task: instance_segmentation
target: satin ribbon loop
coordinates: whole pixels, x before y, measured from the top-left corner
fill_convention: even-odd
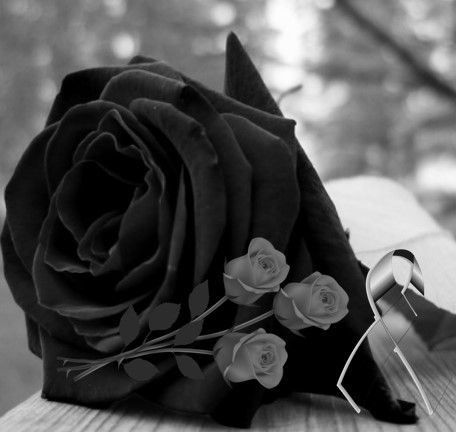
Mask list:
[[[401,285],[401,294],[412,311],[417,316],[416,312],[405,296],[405,291],[412,285],[420,294],[424,295],[424,287],[421,269],[413,253],[405,249],[396,249],[384,255],[369,272],[366,278],[366,294],[374,315],[374,321],[365,332],[358,341],[347,360],[336,384],[341,392],[357,413],[360,413],[360,408],[343,386],[342,382],[350,364],[361,344],[367,337],[376,324],[380,322],[394,345],[394,351],[399,357],[416,386],[419,391],[428,411],[429,415],[432,415],[433,411],[428,399],[416,374],[400,348],[397,342],[385,323],[382,317],[382,312],[376,303],[382,298],[392,289]],[[393,267],[393,257],[400,257],[410,264],[408,275],[404,283],[399,282],[395,274]]]

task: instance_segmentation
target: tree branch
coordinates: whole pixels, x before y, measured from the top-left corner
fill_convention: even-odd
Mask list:
[[[416,77],[420,80],[422,84],[433,90],[441,96],[456,104],[456,88],[437,72],[427,65],[425,61],[416,57],[410,50],[402,45],[381,26],[354,6],[350,0],[336,0],[335,5],[343,14],[351,19],[361,28],[370,34],[373,38],[386,47],[397,56],[399,60],[409,68]]]

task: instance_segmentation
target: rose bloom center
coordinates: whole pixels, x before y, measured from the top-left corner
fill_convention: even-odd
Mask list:
[[[275,354],[273,349],[271,348],[267,348],[262,351],[260,355],[259,362],[262,367],[268,366],[274,363],[275,359]]]
[[[258,266],[259,267],[265,272],[269,274],[275,274],[278,272],[278,268],[276,263],[273,257],[264,254],[258,253],[255,257],[256,262]]]
[[[335,295],[331,292],[323,288],[320,292],[320,299],[327,309],[332,309],[336,303],[336,299]]]

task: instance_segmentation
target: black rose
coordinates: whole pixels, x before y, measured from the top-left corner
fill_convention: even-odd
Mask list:
[[[284,118],[234,35],[228,41],[226,94],[217,93],[188,78],[161,62],[137,56],[126,67],[105,67],[80,71],[66,76],[43,131],[32,141],[21,159],[5,192],[7,216],[2,236],[5,273],[16,301],[25,310],[30,349],[43,358],[44,370],[43,396],[89,405],[112,402],[142,387],[143,393],[167,405],[192,411],[210,412],[221,422],[247,426],[258,406],[265,401],[264,390],[249,382],[229,390],[213,363],[206,365],[206,379],[199,383],[176,376],[174,363],[166,358],[157,365],[161,373],[149,386],[133,381],[113,363],[75,383],[57,371],[59,357],[100,357],[122,350],[118,329],[121,314],[132,304],[145,330],[148,310],[165,301],[184,302],[192,288],[209,277],[212,300],[223,295],[223,284],[213,275],[221,275],[224,261],[243,254],[251,237],[266,237],[277,249],[287,253],[296,281],[316,270],[332,275],[347,291],[358,316],[351,315],[316,340],[310,362],[316,377],[319,365],[325,369],[325,379],[319,383],[305,377],[292,383],[286,376],[277,392],[316,391],[337,393],[334,381],[354,343],[371,320],[367,302],[363,297],[363,279],[332,204],[314,170],[294,137],[294,121]],[[400,407],[391,399],[381,376],[379,390],[365,395],[356,383],[351,387],[355,398],[384,417],[400,417]],[[233,306],[217,318],[225,327],[252,314],[252,309]],[[302,340],[290,340],[290,351],[295,359],[287,363],[290,369],[303,361],[298,352],[308,348]],[[378,370],[366,346],[364,370],[370,377],[377,377]],[[328,345],[338,350],[337,358],[327,352]],[[288,377],[295,377],[297,373],[289,369]],[[333,369],[327,374],[329,358]]]

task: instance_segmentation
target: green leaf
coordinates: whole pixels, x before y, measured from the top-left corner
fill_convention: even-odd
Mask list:
[[[208,305],[209,301],[209,297],[208,280],[196,286],[191,293],[189,297],[189,307],[192,319],[203,313],[206,309]]]
[[[187,355],[176,355],[176,361],[179,369],[182,374],[187,377],[193,379],[204,379],[205,377],[203,372],[198,364],[194,359]]]
[[[154,376],[160,371],[154,365],[148,361],[138,358],[124,364],[124,369],[127,374],[133,379],[137,381],[145,381],[150,379]]]
[[[132,305],[130,305],[121,318],[119,325],[119,332],[122,339],[125,345],[126,346],[136,339],[139,333],[140,328],[139,319]]]
[[[180,305],[173,303],[162,303],[152,310],[149,315],[149,328],[151,331],[160,330],[165,330],[170,328],[178,318],[180,310]]]
[[[182,327],[176,335],[174,341],[174,345],[187,345],[193,342],[200,334],[202,330],[203,320],[199,320],[201,321],[191,322]]]
[[[277,115],[282,116],[280,109],[269,91],[255,66],[236,35],[234,33],[230,33],[227,39],[226,52],[225,83],[225,93],[229,96],[241,102],[263,111]]]

